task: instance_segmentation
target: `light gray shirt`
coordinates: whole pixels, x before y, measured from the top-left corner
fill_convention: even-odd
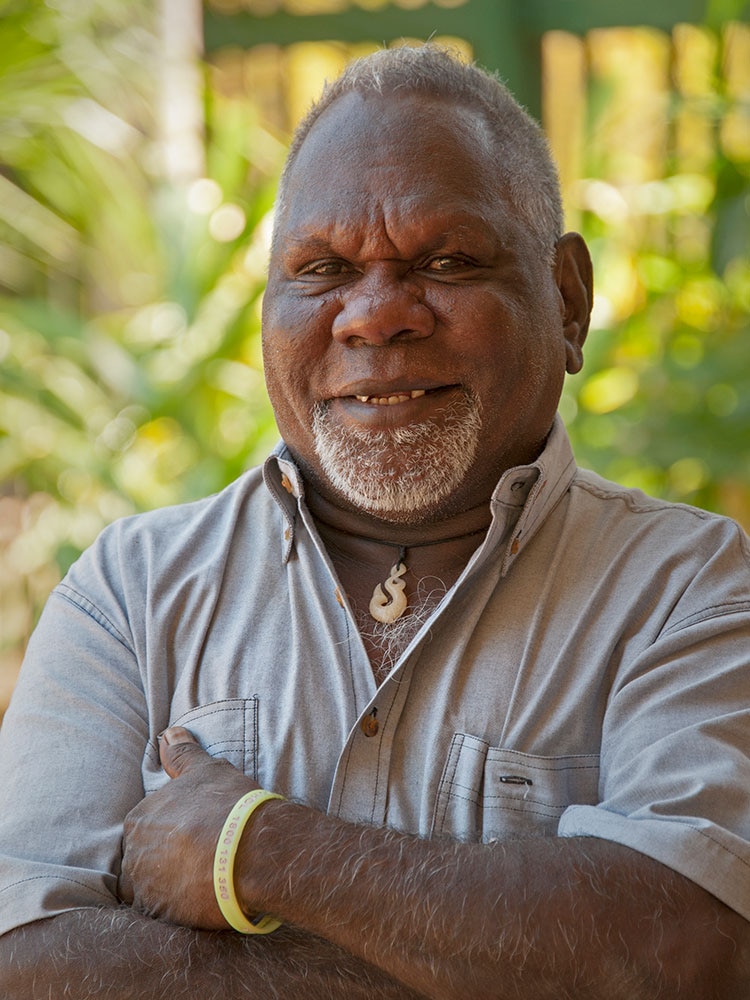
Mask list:
[[[123,817],[142,797],[168,780],[158,766],[157,735],[170,724],[186,725],[212,755],[225,757],[264,786],[349,820],[388,825],[420,835],[486,841],[513,836],[597,836],[629,846],[683,873],[750,919],[750,555],[747,538],[735,523],[697,509],[653,499],[576,468],[565,431],[558,420],[539,460],[503,474],[492,498],[492,526],[457,582],[409,645],[379,689],[336,575],[305,504],[303,483],[283,444],[260,470],[252,470],[215,497],[126,519],[108,527],[52,594],[32,641],[0,738],[0,931],[70,908],[115,904]]]

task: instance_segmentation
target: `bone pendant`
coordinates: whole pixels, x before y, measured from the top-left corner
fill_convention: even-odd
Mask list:
[[[385,582],[384,586],[388,596],[383,592],[383,588],[379,583],[375,589],[369,607],[370,614],[377,621],[384,624],[390,624],[399,618],[406,609],[408,602],[404,592],[406,584],[401,578],[407,570],[406,564],[402,562],[391,567],[390,576]]]

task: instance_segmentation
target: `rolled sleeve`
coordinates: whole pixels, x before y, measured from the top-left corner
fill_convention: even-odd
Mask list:
[[[715,608],[671,628],[645,652],[613,689],[603,728],[599,805],[572,805],[562,815],[558,830],[560,836],[592,836],[615,841],[650,856],[692,880],[750,920],[750,701],[747,696],[750,639],[750,608],[737,604]]]
[[[59,589],[50,599],[30,643],[22,675],[0,732],[0,932],[70,909],[89,906],[117,906],[116,887],[120,864],[123,818],[143,796],[141,764],[148,734],[144,696],[134,657],[125,636],[107,617],[69,590]]]

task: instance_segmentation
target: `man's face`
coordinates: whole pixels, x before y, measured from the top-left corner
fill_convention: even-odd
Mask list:
[[[327,109],[304,141],[290,175],[271,259],[263,322],[266,378],[280,431],[314,486],[331,501],[394,522],[417,523],[458,512],[487,501],[502,470],[535,459],[552,424],[566,368],[578,370],[583,332],[570,332],[561,278],[504,195],[495,174],[487,129],[481,118],[467,110],[419,96],[379,98],[348,94]]]

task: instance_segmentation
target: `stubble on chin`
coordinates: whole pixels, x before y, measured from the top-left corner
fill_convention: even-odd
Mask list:
[[[316,453],[323,472],[332,488],[355,507],[395,523],[422,520],[443,506],[465,480],[477,457],[481,427],[481,409],[479,401],[472,393],[465,392],[462,397],[448,405],[437,418],[388,430],[371,430],[365,427],[345,426],[335,423],[327,405],[323,403],[314,406],[312,426]]]

